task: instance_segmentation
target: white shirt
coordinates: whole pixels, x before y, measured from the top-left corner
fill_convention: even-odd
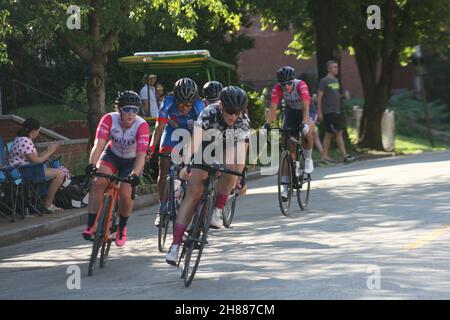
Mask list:
[[[148,94],[150,93],[150,116],[156,118],[158,115],[159,110],[156,98],[156,90],[154,86],[150,86],[148,90],[148,84],[145,84],[140,91],[140,96],[141,100],[149,100]]]

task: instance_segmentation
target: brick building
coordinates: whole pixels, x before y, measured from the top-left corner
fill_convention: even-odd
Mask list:
[[[242,31],[245,34],[255,39],[255,44],[253,48],[240,54],[237,67],[239,77],[241,81],[253,88],[260,90],[265,87],[269,86],[270,88],[274,85],[276,77],[276,70],[283,65],[289,65],[295,68],[298,75],[304,73],[312,74],[317,78],[317,72],[316,59],[314,58],[307,60],[297,60],[294,55],[285,55],[284,53],[287,48],[288,44],[292,41],[294,32],[290,31],[274,32],[269,28],[262,32],[259,18],[255,18],[251,27]],[[341,56],[342,84],[344,88],[349,90],[353,96],[363,98],[363,91],[358,72],[356,61],[354,57],[349,55],[348,51],[342,51]],[[398,66],[393,84],[393,90],[406,89],[413,89],[413,72],[412,67],[402,67]]]

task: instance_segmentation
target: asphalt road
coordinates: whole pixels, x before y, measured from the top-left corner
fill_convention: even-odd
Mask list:
[[[313,174],[312,197],[307,211],[301,212],[295,202],[291,217],[283,217],[278,207],[276,177],[272,176],[249,182],[249,195],[239,198],[237,212],[232,229],[213,230],[195,279],[189,288],[184,287],[179,270],[165,263],[164,255],[157,251],[157,230],[153,225],[156,207],[136,211],[129,222],[129,241],[124,248],[113,247],[106,269],[97,269],[93,277],[87,277],[87,264],[92,245],[81,238],[81,227],[0,249],[0,299],[284,299],[450,299],[450,151],[412,156],[357,162],[351,164],[317,169]],[[77,265],[81,271],[80,289],[68,289],[68,266]]]

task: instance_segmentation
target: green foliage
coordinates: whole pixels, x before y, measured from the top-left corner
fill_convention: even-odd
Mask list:
[[[8,35],[12,33],[12,28],[8,21],[8,18],[10,14],[9,11],[5,10],[0,10],[0,64],[5,63],[9,61],[8,58],[6,42],[5,40]]]
[[[254,91],[247,92],[249,103],[248,107],[249,117],[251,121],[251,126],[253,129],[257,129],[261,128],[265,121],[265,114],[266,102],[265,97],[268,89],[264,89],[261,93]]]
[[[28,118],[30,117],[38,119],[42,124],[44,126],[60,125],[69,120],[83,120],[86,118],[85,114],[74,110],[65,105],[53,104],[40,104],[29,107],[25,107],[17,109],[17,115],[24,118]]]
[[[84,86],[80,87],[77,83],[71,83],[65,90],[62,97],[65,102],[72,104],[78,107],[82,110],[87,111],[88,109],[88,104],[87,97],[86,86]]]

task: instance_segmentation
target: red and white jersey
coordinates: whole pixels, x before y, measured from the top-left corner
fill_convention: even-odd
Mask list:
[[[131,159],[136,157],[136,153],[146,153],[149,142],[149,127],[146,121],[138,115],[135,121],[130,128],[123,128],[120,123],[120,112],[112,112],[103,116],[97,128],[96,135],[96,139],[101,139],[107,141],[110,139],[108,146],[115,155],[124,159]]]
[[[302,110],[302,101],[310,101],[311,99],[308,88],[307,84],[303,80],[294,79],[294,90],[289,94],[279,83],[272,89],[271,104],[278,105],[282,98],[285,100],[287,107],[293,109],[298,110]]]

